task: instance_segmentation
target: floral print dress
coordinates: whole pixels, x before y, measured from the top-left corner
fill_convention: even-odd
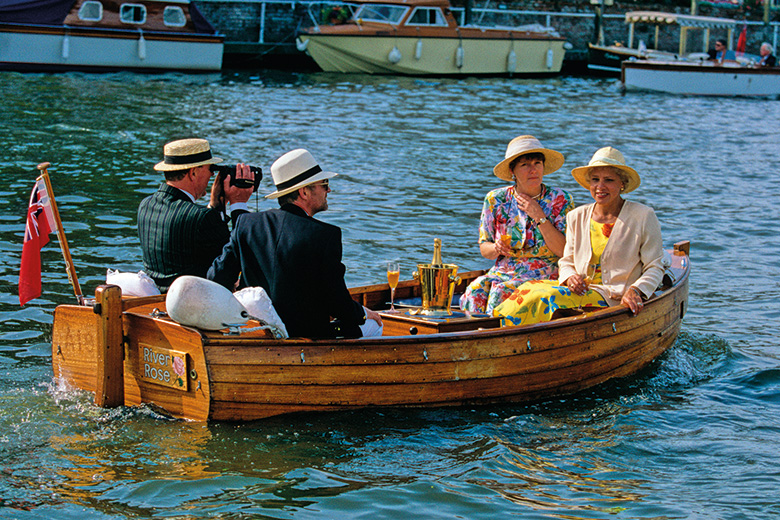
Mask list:
[[[500,256],[493,267],[484,275],[473,281],[467,288],[460,300],[460,309],[473,313],[493,314],[493,309],[507,298],[525,281],[535,279],[557,279],[558,269],[557,263],[558,257],[546,246],[541,232],[530,218],[518,207],[514,185],[490,191],[485,197],[479,229],[479,243],[503,241],[517,253],[512,257]],[[572,196],[564,190],[543,185],[540,197],[537,201],[547,217],[561,233],[565,233],[566,214],[574,208]]]
[[[556,280],[535,280],[524,283],[508,298],[500,305],[495,308],[494,315],[502,317],[502,326],[508,326],[527,325],[551,320],[554,312],[559,309],[567,309],[580,307],[605,307],[609,305],[599,292],[592,288],[588,289],[584,295],[578,295],[574,293],[566,286],[559,285]],[[601,257],[611,234],[614,224],[603,224],[590,220],[590,240],[592,253],[590,262],[594,267],[590,275],[590,285],[597,285],[602,282]]]

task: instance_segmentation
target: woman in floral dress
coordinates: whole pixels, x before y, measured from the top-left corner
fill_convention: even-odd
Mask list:
[[[485,274],[472,282],[460,299],[460,308],[467,312],[492,314],[493,309],[513,293],[523,282],[533,279],[555,279],[558,273],[557,260],[562,255],[565,242],[565,230],[566,214],[575,207],[571,196],[567,191],[542,184],[542,177],[559,169],[565,160],[561,153],[545,148],[534,136],[524,135],[510,141],[504,159],[494,169],[495,176],[514,184],[489,192],[485,198],[479,229],[479,245],[482,256],[495,261],[495,265]]]
[[[663,254],[660,224],[652,208],[621,197],[639,187],[640,178],[637,172],[626,164],[623,155],[613,147],[603,147],[596,152],[587,166],[575,168],[571,173],[578,183],[589,190],[595,202],[579,207],[568,215],[565,250],[560,260],[560,281],[544,280],[529,281],[521,286],[495,310],[495,314],[503,317],[503,325],[526,325],[550,320],[556,310],[586,306],[597,307],[624,305],[635,315],[642,311],[644,301],[653,294],[663,277]]]

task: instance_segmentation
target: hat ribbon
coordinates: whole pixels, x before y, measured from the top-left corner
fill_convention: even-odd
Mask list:
[[[614,159],[602,157],[593,162],[588,166],[596,166],[601,165],[598,163],[605,163],[608,165],[619,166],[623,166],[625,167],[626,165]]]
[[[295,185],[309,178],[322,171],[321,167],[319,165],[315,165],[315,166],[305,171],[286,181],[276,184],[277,191],[282,191]]]
[[[167,164],[176,165],[193,163],[208,160],[212,158],[211,150],[206,150],[206,151],[193,154],[185,155],[174,155],[176,156],[166,155],[164,157],[164,163]]]

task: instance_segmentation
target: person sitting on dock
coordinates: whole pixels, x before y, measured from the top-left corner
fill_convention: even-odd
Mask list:
[[[760,58],[757,64],[757,67],[775,67],[777,62],[772,45],[767,42],[763,42],[760,48]]]
[[[531,281],[522,285],[501,305],[496,308],[495,315],[503,316],[503,325],[525,325],[551,320],[556,309],[626,305],[635,316],[643,309],[643,300],[651,296],[662,280],[664,272],[662,242],[660,224],[652,208],[639,203],[622,199],[622,194],[635,190],[640,185],[640,177],[634,169],[626,165],[623,155],[614,147],[603,147],[594,154],[588,165],[572,169],[572,175],[578,183],[589,190],[595,202],[579,207],[568,214],[565,250],[559,262],[559,282],[550,280]]]
[[[567,191],[542,184],[542,176],[559,170],[565,159],[561,153],[545,148],[534,136],[524,135],[510,141],[503,160],[493,170],[497,177],[513,184],[488,192],[484,201],[479,229],[479,246],[481,255],[489,260],[495,260],[495,265],[485,274],[472,282],[460,299],[460,308],[467,312],[492,314],[494,308],[511,295],[525,280],[557,278],[557,260],[563,253],[566,214],[575,207],[571,196]]]
[[[176,278],[183,275],[205,276],[208,268],[231,237],[228,225],[218,208],[222,192],[230,206],[233,221],[241,214],[247,212],[247,203],[253,192],[253,188],[241,188],[230,185],[230,179],[226,177],[219,183],[219,176],[213,183],[208,207],[196,203],[206,192],[212,174],[211,165],[221,162],[220,158],[212,156],[209,142],[204,139],[184,139],[167,143],[164,147],[164,160],[156,165],[155,170],[164,172],[165,181],[154,194],[144,199],[138,207],[138,230],[143,256],[144,271],[150,276],[161,291],[165,292]],[[238,164],[236,172],[237,178],[254,179],[254,175],[246,164]]]
[[[322,338],[377,336],[382,334],[382,320],[379,314],[353,300],[344,280],[345,268],[342,262],[341,228],[313,219],[314,214],[328,209],[329,180],[338,174],[323,170],[311,154],[303,149],[296,149],[285,154],[274,162],[270,170],[277,190],[265,197],[278,200],[280,208],[242,216],[235,225],[230,240],[208,271],[208,278],[230,289],[239,281],[238,287],[262,287],[267,293],[291,337]]]

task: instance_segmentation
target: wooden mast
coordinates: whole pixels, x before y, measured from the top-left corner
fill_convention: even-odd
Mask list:
[[[49,175],[47,170],[50,165],[49,161],[38,165],[37,168],[41,173],[40,178],[44,180],[50,204],[56,225],[58,239],[66,265],[66,271],[70,282],[73,287],[75,295],[78,301],[79,305],[83,305],[84,300],[78,280],[66,237],[63,228],[53,192]]]

